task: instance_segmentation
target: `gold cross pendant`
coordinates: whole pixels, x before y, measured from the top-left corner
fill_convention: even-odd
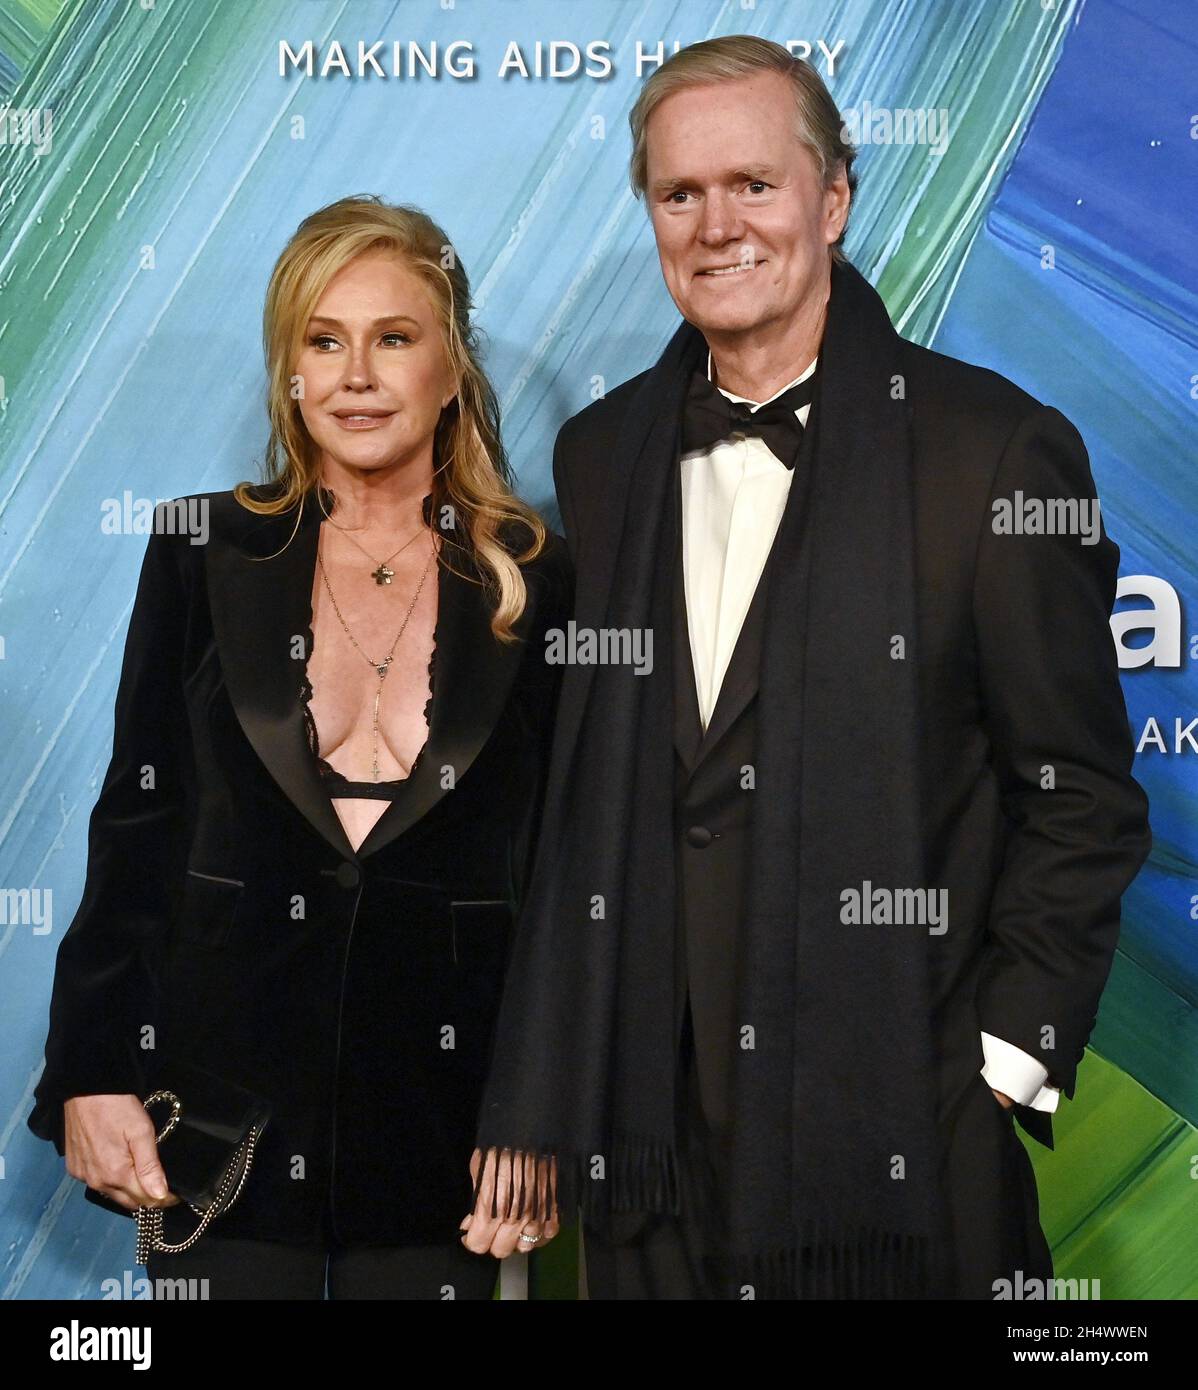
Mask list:
[[[377,585],[390,584],[395,572],[389,568],[383,562],[376,570],[371,573]]]

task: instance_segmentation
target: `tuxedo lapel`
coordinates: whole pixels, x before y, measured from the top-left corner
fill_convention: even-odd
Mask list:
[[[706,730],[702,726],[689,632],[688,611],[686,604],[682,538],[680,534],[676,548],[676,579],[674,590],[675,745],[689,774],[707,757],[744,710],[757,692],[764,619],[768,564],[759,581],[739,634]]]
[[[762,663],[762,644],[766,630],[766,607],[769,597],[771,577],[777,566],[777,541],[790,513],[801,506],[803,489],[797,484],[812,466],[815,432],[814,432],[814,404],[807,414],[807,422],[795,467],[795,475],[767,556],[739,633],[709,722],[695,762],[702,762],[737,720],[757,691]]]
[[[757,693],[765,606],[768,569],[762,574],[740,631],[709,722],[696,754],[696,764],[707,757]]]
[[[704,735],[701,719],[689,632],[688,611],[686,603],[681,495],[681,470],[676,464],[673,491],[674,584],[673,589],[673,615],[674,731],[675,746],[688,774],[693,771]]]
[[[229,696],[242,730],[276,783],[320,835],[346,860],[362,859],[392,841],[425,814],[466,772],[488,737],[504,705],[525,647],[522,642],[501,645],[490,633],[489,614],[473,570],[456,547],[447,544],[442,552],[463,574],[440,565],[434,687],[428,740],[412,773],[388,805],[355,854],[319,772],[307,738],[301,696],[304,663],[311,636],[311,606],[321,514],[314,497],[307,498],[298,526],[294,510],[275,516],[257,516],[234,503],[235,515],[229,536],[210,546],[206,571],[214,635]],[[529,586],[529,602],[515,629],[518,636],[527,636],[535,608],[535,586]]]
[[[676,683],[676,701],[681,700],[690,708],[677,710],[677,727],[685,731],[691,723],[690,709],[694,710],[694,725],[700,735],[693,747],[688,739],[678,745],[689,772],[709,755],[758,692],[768,593],[775,562],[776,540],[791,509],[798,507],[802,489],[794,484],[789,490],[783,515],[731,655],[706,731],[701,730],[690,646],[682,563],[683,545],[681,520],[678,529],[678,574],[676,589],[675,649],[679,654],[680,675]],[[796,482],[811,465],[815,438],[813,405],[809,412],[796,465]],[[676,490],[678,518],[682,518],[680,469]]]

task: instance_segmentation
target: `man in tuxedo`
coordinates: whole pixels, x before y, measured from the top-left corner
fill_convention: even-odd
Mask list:
[[[518,940],[478,1142],[484,1151],[554,1154],[562,1200],[583,1205],[591,1298],[996,1297],[1003,1279],[1052,1277],[1031,1164],[1013,1122],[1051,1149],[1051,1116],[1074,1083],[1117,943],[1120,898],[1150,848],[1109,625],[1119,552],[1103,531],[1004,524],[1030,498],[1058,519],[1098,515],[1085,448],[1069,421],[996,374],[912,345],[896,335],[880,299],[840,252],[856,182],[836,106],[813,69],[769,41],[739,35],[684,48],[647,81],[632,115],[632,185],[647,202],[666,285],[684,321],[659,361],[564,424],[553,471],[577,578],[577,629],[655,633],[654,676],[579,664],[565,673],[546,814],[557,833],[542,854]],[[543,1238],[542,1213],[501,1195],[477,1208],[465,1243],[502,1254]]]

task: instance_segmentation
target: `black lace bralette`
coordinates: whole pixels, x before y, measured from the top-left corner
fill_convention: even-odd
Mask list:
[[[331,797],[360,797],[391,800],[416,772],[428,744],[427,738],[413,761],[407,777],[383,781],[356,781],[348,779],[320,756],[318,731],[310,707],[313,690],[308,674],[308,664],[314,644],[314,632],[309,624],[306,635],[305,657],[301,686],[301,702],[309,747]],[[425,704],[424,715],[430,738],[437,643],[437,631],[435,627],[433,647],[428,665],[429,697]],[[425,524],[431,524],[432,494],[424,496],[422,507]],[[326,495],[332,500],[333,494],[326,491]]]
[[[301,689],[302,708],[309,747],[330,797],[356,797],[392,800],[415,773],[428,745],[427,738],[414,759],[407,777],[381,781],[356,781],[347,778],[320,756],[318,732],[310,706],[313,691],[305,661]],[[435,642],[428,665],[429,685],[429,696],[424,709],[425,720],[431,731],[431,714],[435,676],[436,647]],[[311,629],[309,629],[307,650],[310,656],[313,644]]]

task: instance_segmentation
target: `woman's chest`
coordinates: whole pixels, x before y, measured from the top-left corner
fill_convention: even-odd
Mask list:
[[[350,779],[374,779],[373,755],[377,744],[379,780],[406,776],[428,733],[426,710],[431,694],[430,667],[434,652],[438,607],[437,573],[398,572],[391,585],[381,586],[348,565],[318,565],[312,593],[312,640],[306,672],[311,688],[309,709],[318,731],[320,756]]]

